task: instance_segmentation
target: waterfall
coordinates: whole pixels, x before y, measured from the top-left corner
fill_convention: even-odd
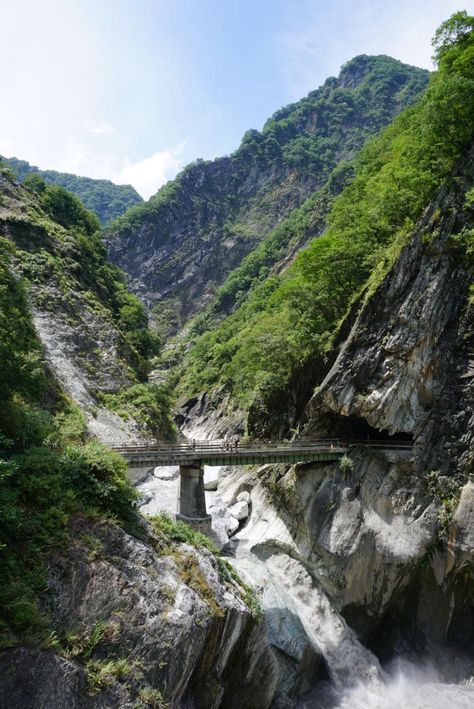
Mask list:
[[[267,560],[267,566],[274,579],[291,595],[294,607],[310,641],[324,655],[331,678],[337,689],[353,686],[359,681],[370,687],[377,687],[382,681],[382,671],[376,657],[358,641],[356,634],[350,629],[345,621],[332,606],[324,592],[315,585],[313,579],[300,562],[284,554],[275,554]]]
[[[406,661],[399,661],[385,675],[385,681],[376,686],[369,687],[362,682],[355,687],[339,690],[335,688],[320,686],[299,701],[298,705],[299,709],[401,709],[405,707],[412,709],[471,709],[474,705],[474,686],[472,682],[464,684],[450,684],[442,682],[436,671],[432,668],[413,664]]]
[[[286,614],[297,615],[307,637],[316,649],[324,656],[332,682],[319,682],[310,693],[299,699],[298,704],[299,709],[401,709],[406,706],[412,709],[472,709],[474,705],[474,678],[464,684],[450,684],[445,682],[432,667],[416,665],[406,661],[399,661],[390,668],[382,669],[377,658],[360,643],[356,635],[333,606],[326,595],[298,560],[282,552],[269,555],[264,561],[238,549],[235,561],[237,568],[245,574],[249,580],[264,590],[264,605],[270,624],[280,634],[294,631],[294,626],[283,629],[279,615],[284,609],[275,609],[275,602],[286,604]],[[277,622],[272,622],[273,615]]]

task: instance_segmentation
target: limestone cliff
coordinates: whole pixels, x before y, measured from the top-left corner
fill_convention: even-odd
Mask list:
[[[351,159],[367,138],[389,122],[395,114],[415,99],[426,85],[428,73],[384,56],[368,57],[364,55],[354,59],[343,68],[339,78],[329,78],[323,86],[301,101],[280,110],[268,121],[262,132],[248,131],[236,153],[210,162],[199,161],[186,169],[147,203],[131,210],[108,229],[107,242],[111,259],[129,274],[129,285],[154,311],[157,322],[166,332],[176,331],[190,315],[200,311],[211,299],[217,287],[285,216],[298,206],[316,189],[322,186],[333,168],[340,162]]]
[[[226,581],[213,555],[205,550],[164,540],[149,527],[139,540],[109,523],[76,519],[73,531],[76,542],[64,555],[50,555],[44,606],[51,619],[52,635],[41,647],[20,647],[0,653],[0,705],[14,709],[114,708],[159,707],[245,707],[263,709],[270,705],[276,680],[276,663],[268,644],[264,622],[255,620],[241,598],[238,585],[228,574]]]
[[[308,648],[319,649],[335,685],[348,681],[353,653],[360,664],[355,673],[364,678],[376,670],[357,643],[364,642],[382,662],[399,655],[418,659],[430,657],[450,681],[466,680],[472,673],[473,624],[474,610],[472,595],[474,549],[471,530],[474,500],[473,469],[473,359],[474,313],[470,294],[474,270],[469,242],[474,224],[474,211],[470,197],[474,181],[474,152],[470,153],[429,205],[411,237],[383,277],[359,303],[359,313],[343,326],[332,366],[306,408],[301,435],[413,442],[413,451],[375,452],[361,444],[339,464],[324,465],[270,466],[243,476],[237,470],[220,480],[217,494],[230,506],[244,489],[250,493],[250,519],[230,542],[239,569],[264,589],[263,602],[270,624],[270,637],[281,663],[278,706],[292,706],[298,694]]]

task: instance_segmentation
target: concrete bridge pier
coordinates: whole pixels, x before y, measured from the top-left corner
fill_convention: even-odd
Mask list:
[[[179,509],[176,519],[184,521],[198,531],[208,535],[211,533],[211,516],[207,514],[206,507],[204,484],[204,467],[198,462],[180,465]]]

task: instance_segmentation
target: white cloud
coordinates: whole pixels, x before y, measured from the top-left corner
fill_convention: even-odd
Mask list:
[[[92,154],[92,147],[86,143],[77,141],[69,141],[66,146],[62,164],[57,169],[78,174],[81,174],[81,170],[87,169],[90,165]]]
[[[87,142],[70,140],[67,143],[61,159],[49,164],[49,168],[98,179],[108,179],[117,184],[132,184],[139,193],[146,199],[152,195],[167,181],[173,178],[183,166],[185,161],[184,154],[185,142],[156,153],[142,160],[134,162],[129,156],[115,153],[102,153],[97,151],[94,146]]]
[[[95,121],[87,121],[85,125],[86,130],[93,135],[97,136],[105,134],[112,134],[116,132],[116,128],[112,125],[105,122]]]
[[[158,152],[147,158],[133,164],[128,158],[123,158],[123,167],[110,177],[112,181],[118,184],[132,184],[139,193],[146,199],[153,195],[167,180],[172,179],[183,165],[183,153],[186,143],[182,142],[178,146]]]

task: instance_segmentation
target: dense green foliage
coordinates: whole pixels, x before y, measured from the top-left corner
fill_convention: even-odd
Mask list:
[[[275,155],[280,151],[285,162],[292,167],[324,177],[335,163],[342,141],[348,154],[358,148],[369,135],[391,120],[397,109],[409,102],[424,89],[427,78],[426,74],[385,56],[372,57],[361,55],[347,63],[343,68],[339,79],[330,77],[320,89],[310,92],[306,99],[279,110],[266,122],[261,135],[256,131],[249,131],[244,138],[240,150],[248,150],[253,142],[258,149],[252,151],[259,158],[261,154]]]
[[[116,393],[101,393],[100,399],[108,409],[115,412],[124,419],[133,418],[141,427],[144,433],[158,438],[171,440],[175,437],[176,431],[170,412],[170,392],[162,386],[146,383],[140,383]]]
[[[79,199],[61,187],[46,184],[41,176],[34,174],[25,178],[25,187],[35,194],[42,210],[40,217],[49,233],[42,238],[42,243],[28,243],[26,249],[16,249],[15,256],[20,261],[23,275],[31,282],[41,287],[52,278],[56,280],[66,296],[78,290],[87,292],[91,306],[106,312],[123,336],[130,351],[123,356],[139,378],[143,378],[148,370],[148,358],[158,353],[160,344],[159,337],[149,331],[146,309],[139,299],[128,291],[123,272],[108,261],[97,218],[83,206]],[[57,224],[65,228],[67,233],[58,233]],[[44,224],[43,214],[47,215],[51,221]]]
[[[3,455],[0,459],[0,646],[15,641],[13,633],[34,633],[41,629],[45,621],[38,608],[38,595],[45,590],[42,561],[45,553],[68,541],[70,516],[81,513],[89,515],[104,514],[113,515],[117,520],[132,521],[136,495],[126,476],[126,464],[121,457],[96,443],[81,445],[69,443],[62,451],[48,445],[47,435],[40,444],[36,436],[32,446],[22,435],[25,448],[22,453]],[[44,419],[49,418],[49,431],[54,437],[56,422],[45,410],[36,409],[35,415],[43,414]],[[48,432],[43,420],[43,431]]]
[[[9,263],[13,249],[11,244],[4,239],[0,239],[0,398],[2,402],[8,400],[13,393],[37,395],[43,379],[43,371],[41,365],[41,349],[28,313],[26,295],[24,288],[12,274],[9,267]],[[19,371],[23,375],[18,378]]]
[[[78,197],[61,187],[54,185],[47,185],[43,178],[37,174],[31,173],[24,178],[24,186],[37,194],[41,206],[50,217],[67,229],[73,227],[89,236],[100,229],[100,225],[96,216],[86,209]]]
[[[15,200],[8,203],[5,219],[0,225],[0,266],[0,645],[15,643],[20,637],[40,631],[46,621],[39,609],[38,598],[45,589],[42,559],[49,550],[68,543],[69,521],[73,515],[108,515],[122,522],[131,523],[135,515],[136,493],[127,479],[125,461],[99,444],[88,442],[85,415],[64,396],[45,364],[42,347],[32,322],[29,299],[34,289],[34,300],[54,318],[60,308],[66,308],[71,323],[76,324],[76,303],[86,303],[118,330],[131,373],[137,378],[146,372],[148,355],[156,352],[155,339],[148,331],[144,306],[127,291],[123,274],[107,262],[95,216],[86,210],[77,198],[56,185],[47,185],[38,175],[27,179],[28,189],[14,187],[5,171],[0,177],[7,196],[14,189]],[[169,422],[166,400],[157,395],[151,398],[155,413]]]
[[[11,167],[15,175],[24,182],[27,177],[39,175],[48,184],[56,185],[64,188],[78,197],[88,209],[95,213],[102,224],[118,217],[131,207],[142,202],[142,198],[131,185],[117,185],[107,180],[94,179],[50,170],[41,170],[25,161],[14,158],[2,158],[3,162]]]
[[[278,111],[265,125],[262,131],[250,130],[246,132],[238,149],[228,158],[212,163],[199,160],[189,165],[147,202],[132,208],[109,227],[112,234],[140,231],[146,222],[155,223],[168,210],[174,211],[191,199],[198,205],[204,196],[207,204],[212,204],[214,216],[222,212],[222,229],[247,230],[247,225],[239,223],[240,186],[252,167],[256,166],[262,171],[276,169],[285,176],[294,171],[303,173],[306,181],[310,175],[321,186],[339,160],[352,156],[368,137],[388,122],[397,110],[411,103],[427,84],[428,72],[403,64],[387,56],[370,57],[363,55],[353,59],[344,66],[338,79],[331,78],[305,98]],[[271,196],[267,195],[262,206],[263,213],[268,210]],[[213,225],[200,225],[205,231],[211,229]],[[249,235],[256,239],[255,230],[250,229]],[[206,170],[213,165],[218,169]],[[195,189],[194,178],[199,187]]]
[[[42,358],[41,347],[34,332],[23,287],[9,272],[7,250],[3,244],[0,278],[0,347],[2,362],[0,373],[0,532],[0,644],[14,642],[13,632],[35,633],[42,626],[44,619],[38,609],[37,594],[44,589],[41,558],[44,552],[68,539],[68,519],[75,513],[109,513],[123,520],[131,519],[135,502],[135,492],[126,479],[126,464],[119,456],[94,443],[83,445],[85,438],[85,420],[82,414],[64,398],[49,379]]]
[[[458,160],[470,146],[474,137],[474,71],[470,60],[474,43],[472,30],[463,31],[438,49],[439,65],[437,73],[432,76],[427,92],[418,104],[399,115],[391,125],[365,147],[355,161],[355,177],[336,200],[330,213],[326,233],[301,253],[282,276],[271,276],[255,287],[239,308],[212,330],[199,337],[186,356],[180,390],[189,394],[218,385],[226,385],[243,407],[249,407],[257,395],[264,399],[290,378],[293,372],[309,358],[328,351],[339,323],[353,300],[366,288],[370,276],[372,288],[389,267],[435,190],[448,176]],[[288,229],[299,222],[304,230],[308,217],[305,204],[291,219]],[[465,16],[461,25],[469,27],[472,20]]]

